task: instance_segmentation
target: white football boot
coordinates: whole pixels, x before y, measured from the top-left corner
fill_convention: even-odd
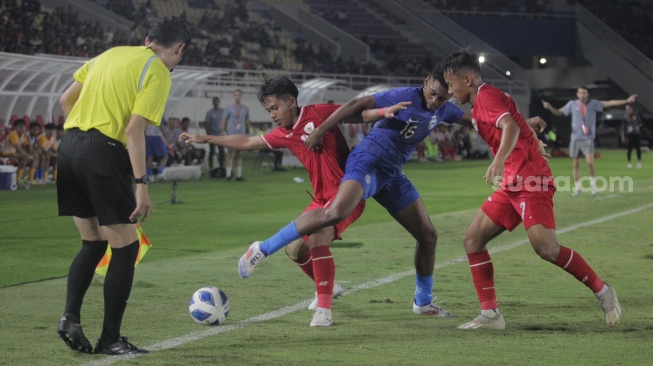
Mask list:
[[[486,329],[495,329],[500,330],[505,329],[505,321],[500,313],[496,313],[493,317],[481,314],[469,322],[462,324],[457,327],[459,329],[465,329],[470,330],[483,328]]]
[[[612,286],[605,284],[608,286],[608,290],[602,295],[596,297],[599,299],[600,305],[603,311],[604,311],[606,323],[610,326],[613,327],[619,324],[621,317],[621,308],[616,292]]]
[[[428,304],[423,306],[419,306],[413,303],[413,312],[418,315],[436,316],[443,317],[452,317],[453,315],[446,310],[439,306],[433,303]]]
[[[260,249],[260,241],[255,241],[257,242],[252,243],[247,251],[240,259],[238,265],[238,269],[239,273],[242,278],[248,278],[253,272],[256,266],[266,257]]]
[[[329,309],[318,307],[314,315],[310,324],[311,327],[328,327],[332,325],[332,314],[331,309]]]

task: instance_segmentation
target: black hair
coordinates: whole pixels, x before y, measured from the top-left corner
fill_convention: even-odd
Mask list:
[[[20,125],[26,125],[26,123],[24,119],[16,119],[13,123],[14,128]]]
[[[30,129],[34,127],[38,127],[40,130],[41,126],[38,122],[31,122],[29,126]]]
[[[64,129],[64,128],[63,124],[58,124],[60,125],[56,125],[56,130],[59,131],[61,130],[62,132]]]
[[[151,42],[155,42],[166,48],[171,48],[174,44],[179,43],[189,44],[191,41],[191,32],[190,27],[187,22],[176,16],[163,16],[153,20],[150,24],[147,36]]]
[[[589,88],[585,85],[581,85],[576,89],[583,89],[589,91]]]
[[[47,130],[54,130],[55,128],[54,124],[52,123],[47,123],[44,125],[44,129]]]
[[[181,123],[188,122],[190,122],[190,118],[188,117],[183,117],[181,121]]]
[[[264,99],[270,96],[280,99],[284,99],[291,96],[297,99],[299,93],[295,84],[288,78],[280,76],[270,78],[266,77],[260,86],[257,95],[259,102],[264,105]]]
[[[430,77],[433,79],[438,81],[442,86],[446,87],[447,85],[446,80],[445,82],[444,74],[446,70],[445,66],[444,65],[442,61],[441,63],[437,64],[432,71]]]
[[[441,62],[442,71],[444,72],[455,73],[462,69],[467,69],[473,72],[480,74],[480,64],[477,56],[468,49],[462,49],[450,55]]]

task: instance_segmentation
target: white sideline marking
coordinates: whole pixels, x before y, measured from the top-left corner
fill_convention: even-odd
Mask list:
[[[247,319],[234,324],[221,325],[216,327],[212,327],[207,330],[195,332],[182,336],[157,343],[144,348],[150,351],[159,351],[177,347],[184,344],[210,336],[245,327],[260,322],[271,320],[297,311],[306,309],[313,299],[309,299],[290,306],[284,307],[280,309]],[[653,202],[646,205],[626,211],[602,217],[598,219],[576,224],[557,230],[557,234],[563,234],[580,228],[594,225],[639,212],[653,207]],[[414,274],[416,270],[412,269],[407,271],[392,275],[355,286],[343,292],[343,296],[361,290],[369,289],[399,280]],[[117,361],[133,359],[140,355],[127,355],[125,356],[108,356],[101,360],[93,361],[83,365],[92,366],[110,365]],[[524,239],[509,244],[493,248],[489,250],[492,253],[507,251],[528,243],[528,239]],[[467,261],[467,256],[462,256],[435,265],[434,268],[436,270]]]

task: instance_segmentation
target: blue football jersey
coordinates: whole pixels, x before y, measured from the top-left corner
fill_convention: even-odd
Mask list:
[[[441,107],[433,111],[424,109],[423,87],[402,87],[375,94],[376,108],[390,107],[400,102],[413,102],[406,110],[399,111],[392,120],[384,118],[378,121],[370,132],[355,148],[363,148],[376,155],[386,158],[387,162],[402,165],[409,160],[412,154],[420,142],[424,140],[436,126],[442,122],[453,123],[461,119],[464,113],[461,109],[448,101]]]

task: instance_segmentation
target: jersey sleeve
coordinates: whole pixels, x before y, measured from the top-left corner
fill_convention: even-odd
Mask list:
[[[594,104],[594,107],[597,112],[602,112],[604,111],[603,102],[601,101],[595,100],[591,100],[590,103]]]
[[[150,124],[159,126],[163,117],[165,106],[171,86],[171,78],[169,72],[163,63],[157,59],[150,66],[146,73],[141,90],[137,92],[132,113],[139,115],[148,120]]]
[[[285,148],[287,139],[284,138],[286,134],[282,132],[279,128],[275,128],[270,132],[259,137],[272,149]]]
[[[389,107],[398,103],[401,102],[411,101],[410,95],[406,95],[405,90],[408,88],[398,88],[374,94],[377,109],[378,108]]]
[[[566,116],[568,116],[571,114],[572,110],[573,101],[568,101],[562,109],[562,113]]]
[[[482,94],[482,104],[481,112],[483,113],[482,117],[482,121],[485,122],[490,123],[497,127],[499,122],[505,115],[509,115],[509,108],[506,104],[504,96],[506,96],[501,92],[487,92]]]
[[[464,116],[464,111],[451,102],[447,101],[444,106],[444,111],[442,115],[442,121],[448,123],[454,123],[460,120]]]
[[[317,104],[313,106],[313,112],[318,116],[320,120],[320,124],[330,117],[340,106],[341,105],[335,104]]]
[[[74,80],[83,84],[84,84],[85,81],[88,74],[88,71],[91,64],[95,59],[91,59],[83,64],[73,75]]]

